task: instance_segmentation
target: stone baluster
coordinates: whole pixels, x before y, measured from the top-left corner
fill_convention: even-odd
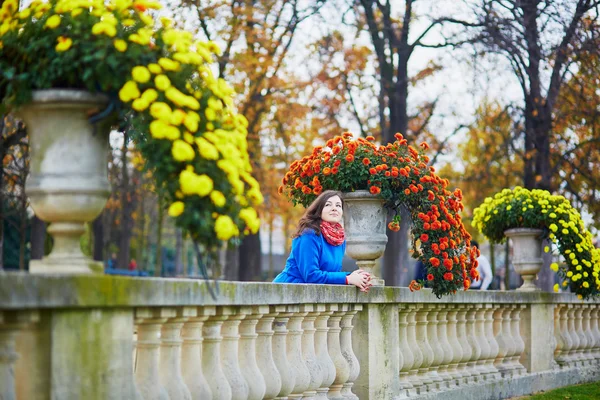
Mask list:
[[[275,399],[287,399],[289,394],[293,391],[295,384],[295,373],[296,367],[291,365],[289,358],[288,360],[287,344],[289,332],[288,329],[289,320],[294,311],[299,311],[298,306],[270,306],[270,312],[278,312],[273,325],[274,334],[272,343],[273,349],[273,359],[279,373],[281,380],[281,390]]]
[[[591,365],[593,360],[592,349],[594,345],[594,340],[593,333],[591,329],[590,320],[590,305],[585,303],[582,307],[582,332],[586,339],[586,344],[583,350],[583,355],[586,365]]]
[[[424,304],[419,304],[416,316],[416,338],[419,348],[423,355],[423,360],[419,367],[418,373],[419,375],[419,379],[424,383],[424,390],[433,390],[433,384],[434,382],[429,375],[429,368],[433,361],[433,351],[429,343],[427,328],[428,318],[428,309]]]
[[[349,309],[349,304],[340,304],[336,306],[338,311],[334,311],[328,322],[329,331],[327,343],[330,357],[333,361],[336,368],[336,377],[333,383],[330,387],[329,398],[334,399],[342,398],[341,390],[348,379],[350,374],[350,368],[348,363],[342,354],[340,338],[341,329],[340,324],[343,317]]]
[[[170,309],[164,308],[139,308],[135,310],[135,322],[137,326],[136,358],[135,361],[135,381],[137,390],[144,400],[169,400],[169,396],[162,382],[159,372],[160,346],[161,344],[160,335],[162,326],[171,315]]]
[[[340,339],[341,345],[341,351],[349,366],[349,376],[347,381],[343,384],[343,388],[341,392],[344,398],[359,400],[357,396],[352,391],[352,387],[360,372],[360,366],[359,361],[354,352],[352,346],[352,338],[353,320],[355,315],[362,310],[362,304],[351,304],[349,307],[349,311],[342,317],[341,324],[341,335]]]
[[[587,345],[587,338],[584,331],[582,318],[583,312],[583,305],[578,303],[575,307],[575,332],[579,338],[579,342],[577,348],[577,355],[578,365],[582,366],[586,365],[585,349]]]
[[[597,364],[600,363],[600,306],[596,304],[591,306],[591,322],[593,331],[594,341],[593,354],[595,363]]]
[[[454,351],[448,339],[449,333],[448,321],[447,316],[449,307],[445,305],[440,305],[437,320],[437,335],[441,348],[441,358],[439,364],[438,372],[443,381],[440,385],[441,389],[449,388],[452,378],[448,371],[454,355]]]
[[[182,333],[183,344],[182,345],[182,373],[184,381],[189,389],[193,400],[212,399],[212,393],[202,371],[202,342],[203,344],[202,329],[204,323],[210,316],[216,314],[216,307],[202,307],[196,310],[196,315],[191,315],[183,326]]]
[[[191,394],[184,381],[181,370],[181,347],[183,342],[181,336],[181,332],[185,322],[191,316],[197,315],[196,309],[192,307],[183,307],[181,308],[168,308],[164,310],[169,313],[169,317],[166,322],[162,325],[161,332],[160,363],[160,379],[168,394],[170,399],[192,400]]]
[[[564,306],[563,304],[557,304],[554,309],[554,330],[556,345],[554,355],[555,360],[559,366],[564,363],[565,345],[563,330],[563,323],[562,319],[561,310]]]
[[[239,329],[240,336],[239,343],[239,365],[249,390],[247,400],[261,400],[265,397],[266,389],[265,379],[262,374],[257,363],[256,346],[257,337],[256,328],[259,320],[265,314],[269,313],[269,305],[262,306],[242,307],[240,312],[246,316],[241,322]]]
[[[572,367],[579,365],[578,360],[578,355],[577,351],[579,347],[580,341],[579,336],[576,330],[576,306],[569,304],[568,307],[568,333],[571,340],[571,345],[569,351],[569,365]]]
[[[474,337],[478,344],[477,346],[480,351],[476,356],[474,368],[479,374],[480,380],[487,380],[488,376],[490,372],[487,367],[487,361],[490,357],[491,349],[488,338],[486,337],[485,328],[485,310],[484,305],[476,304],[474,307],[475,309],[473,313],[475,318],[474,327]]]
[[[285,306],[267,306],[263,315],[258,322],[256,328],[257,337],[256,340],[256,358],[258,367],[265,381],[265,389],[264,400],[270,400],[279,395],[282,387],[282,379],[274,360],[274,332],[273,327],[275,318],[281,312],[285,312]],[[285,357],[285,345],[283,348],[283,354]]]
[[[472,375],[468,368],[467,364],[472,355],[472,350],[467,335],[467,322],[466,318],[467,310],[467,305],[458,305],[457,322],[457,337],[462,348],[462,357],[458,366],[458,371],[460,375],[461,382],[465,384],[470,384],[474,382]]]
[[[467,305],[466,321],[467,340],[470,345],[471,351],[471,355],[467,362],[467,369],[475,382],[478,382],[482,380],[481,370],[477,367],[477,363],[481,356],[482,350],[480,340],[475,331],[476,310],[474,305]]]
[[[327,393],[329,392],[329,388],[333,383],[335,379],[336,373],[335,365],[329,354],[327,346],[327,339],[329,330],[328,326],[328,322],[334,311],[331,307],[334,307],[337,312],[337,305],[332,305],[329,307],[325,307],[325,310],[320,312],[315,321],[315,326],[316,330],[315,337],[315,351],[323,373],[323,380],[321,386],[317,390],[317,398],[323,399],[327,399]]]
[[[514,341],[515,347],[514,352],[512,358],[512,362],[514,366],[513,373],[517,375],[521,375],[526,373],[527,371],[520,361],[521,356],[525,349],[525,343],[521,335],[520,328],[520,319],[521,311],[527,306],[523,305],[513,305],[513,309],[511,315],[511,324],[512,336]]]
[[[32,393],[20,393],[19,392],[15,378],[16,363],[19,358],[17,351],[16,341],[20,331],[29,325],[38,323],[40,318],[38,311],[20,311],[14,312],[0,311],[0,399],[13,400],[17,399],[17,393],[20,396],[27,395],[36,396],[40,394],[34,392],[35,387],[22,388],[26,392],[31,388]]]
[[[489,356],[486,361],[487,369],[489,373],[486,378],[489,380],[497,380],[501,379],[501,375],[496,367],[494,363],[499,353],[499,346],[494,334],[494,313],[500,307],[496,305],[486,304],[485,307],[485,336],[488,340],[490,348]]]
[[[208,312],[209,318],[204,324],[202,330],[203,335],[202,350],[202,370],[211,390],[212,396],[211,400],[232,400],[232,390],[222,368],[221,353],[221,345],[223,340],[222,331],[223,324],[231,311],[226,307],[219,307],[214,314]]]
[[[419,369],[423,362],[423,354],[417,341],[416,326],[416,314],[419,307],[420,306],[412,304],[408,306],[409,313],[408,314],[408,323],[407,334],[409,346],[412,350],[413,362],[411,369],[409,372],[408,378],[415,389],[417,389],[417,393],[421,393],[423,382],[418,374]]]
[[[508,345],[508,348],[506,360],[507,370],[506,369],[507,376],[514,376],[518,373],[516,372],[517,366],[514,361],[514,357],[515,357],[518,351],[518,347],[517,338],[514,336],[513,321],[515,305],[506,305],[504,315],[504,320],[506,321],[507,325],[508,332],[506,332]]]
[[[240,307],[224,307],[220,309],[227,317],[221,329],[223,339],[221,343],[221,361],[223,372],[231,388],[232,394],[231,400],[244,400],[248,398],[249,392],[249,387],[240,368],[239,357],[240,336],[239,329],[241,322],[246,316]]]
[[[302,356],[302,321],[308,312],[305,311],[301,312],[299,306],[288,306],[288,311],[292,312],[288,323],[287,350],[287,354],[290,364],[294,370],[295,382],[292,393],[288,396],[290,400],[302,398],[303,394],[309,387],[311,378],[309,370]]]
[[[316,390],[320,387],[323,381],[323,372],[315,352],[315,346],[314,337],[316,330],[314,325],[315,321],[321,310],[325,310],[325,305],[304,304],[300,306],[300,312],[306,312],[306,315],[302,322],[302,328],[303,332],[301,340],[302,348],[302,356],[308,369],[310,375],[310,379],[308,387],[303,394],[303,399],[311,400],[315,399],[317,394]]]
[[[571,305],[567,304],[563,304],[561,308],[560,315],[561,313],[561,335],[563,342],[563,348],[561,352],[561,358],[557,360],[562,367],[571,367],[572,358],[573,340],[570,334],[570,309]]]
[[[408,315],[411,311],[407,305],[399,304],[399,337],[400,347],[399,356],[400,360],[399,367],[400,375],[399,373],[401,396],[410,396],[416,394],[416,392],[408,376],[412,368],[414,363],[413,348],[410,344],[408,338]]]
[[[452,380],[450,385],[461,385],[461,374],[458,368],[460,362],[462,358],[463,352],[462,347],[458,339],[457,332],[457,319],[458,307],[453,304],[452,305],[448,305],[449,309],[447,316],[448,322],[448,337],[453,353],[453,357],[448,368],[448,373]]]
[[[436,304],[426,306],[429,312],[427,319],[427,335],[429,344],[432,350],[433,358],[432,362],[429,368],[429,377],[434,382],[433,387],[435,390],[443,388],[443,380],[438,371],[444,358],[444,350],[438,336],[438,318],[440,306]]]
[[[502,304],[495,309],[494,314],[494,335],[499,347],[498,354],[495,361],[495,365],[503,377],[510,376],[511,367],[509,363],[512,347],[512,339],[510,325],[510,305]]]

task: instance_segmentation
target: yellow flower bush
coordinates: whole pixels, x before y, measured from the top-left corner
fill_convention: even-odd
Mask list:
[[[137,147],[157,182],[157,186],[169,199],[168,214],[212,255],[224,241],[232,240],[259,229],[260,223],[255,209],[263,200],[258,183],[251,175],[246,139],[248,122],[233,109],[233,90],[226,82],[213,76],[210,66],[220,51],[215,43],[195,41],[191,33],[174,29],[170,20],[165,17],[156,22],[147,10],[160,8],[159,2],[148,0],[54,0],[48,2],[34,0],[26,9],[18,10],[17,0],[6,0],[0,10],[0,75],[1,113],[30,101],[33,89],[69,88],[104,92],[112,98],[112,106],[119,110],[121,128],[131,131]]]
[[[473,226],[493,242],[500,243],[505,241],[504,230],[522,227],[544,229],[548,238],[557,245],[560,253],[565,258],[565,265],[561,267],[555,262],[549,267],[564,279],[563,286],[570,286],[572,290],[583,298],[600,295],[600,250],[593,247],[591,234],[585,227],[578,211],[572,207],[569,201],[562,196],[552,195],[547,191],[535,189],[531,191],[517,186],[514,190],[504,189],[493,197],[486,198],[483,204],[474,210]],[[543,250],[549,252],[549,248]]]

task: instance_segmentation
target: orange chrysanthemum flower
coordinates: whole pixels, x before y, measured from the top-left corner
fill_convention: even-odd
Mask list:
[[[370,160],[367,158],[363,158],[362,163],[366,166],[368,166],[370,164]]]
[[[371,186],[370,189],[370,193],[374,195],[380,194],[381,190],[379,187],[375,186]]]

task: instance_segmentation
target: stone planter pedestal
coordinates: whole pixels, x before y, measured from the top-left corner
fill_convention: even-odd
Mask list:
[[[386,220],[387,214],[383,206],[383,201],[365,190],[344,193],[344,200],[346,208],[344,215],[344,227],[346,235],[346,253],[357,262],[358,267],[370,273],[372,277],[373,286],[383,286],[385,281],[377,276],[380,275],[379,258],[383,255],[388,239],[386,233]]]
[[[542,238],[543,230],[539,229],[525,228],[515,228],[504,231],[504,234],[512,241],[513,247],[513,254],[512,261],[516,271],[521,275],[524,281],[523,285],[516,290],[520,291],[537,291],[541,290],[533,284],[543,264],[542,255]]]
[[[85,223],[93,221],[102,211],[110,192],[107,172],[108,126],[92,126],[88,118],[104,109],[109,101],[106,96],[78,90],[51,89],[34,91],[32,101],[18,109],[16,114],[26,123],[31,143],[31,153],[30,175],[26,183],[26,191],[35,214],[42,220],[50,223],[48,231],[54,239],[53,251],[42,260],[35,260],[30,263],[30,273],[90,273],[103,271],[102,264],[94,261],[84,255],[80,248],[80,237],[85,231]]]

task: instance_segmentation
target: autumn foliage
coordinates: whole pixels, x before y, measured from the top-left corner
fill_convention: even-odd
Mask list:
[[[389,228],[396,231],[399,226],[399,206],[404,205],[410,210],[413,223],[412,234],[413,256],[423,262],[432,278],[426,281],[412,284],[411,288],[415,290],[425,285],[431,287],[438,298],[461,289],[468,289],[473,278],[478,280],[477,267],[478,250],[470,247],[470,236],[463,225],[459,212],[463,209],[461,192],[458,188],[453,192],[447,190],[448,181],[436,175],[433,168],[427,165],[429,158],[424,154],[429,145],[422,143],[419,150],[409,145],[401,134],[396,134],[396,141],[385,146],[375,144],[372,137],[353,139],[353,134],[345,133],[328,141],[324,147],[315,147],[311,154],[293,162],[278,191],[291,199],[293,203],[307,206],[324,190],[338,190],[344,192],[365,190],[382,198],[386,207],[396,212],[396,218],[390,224]]]

